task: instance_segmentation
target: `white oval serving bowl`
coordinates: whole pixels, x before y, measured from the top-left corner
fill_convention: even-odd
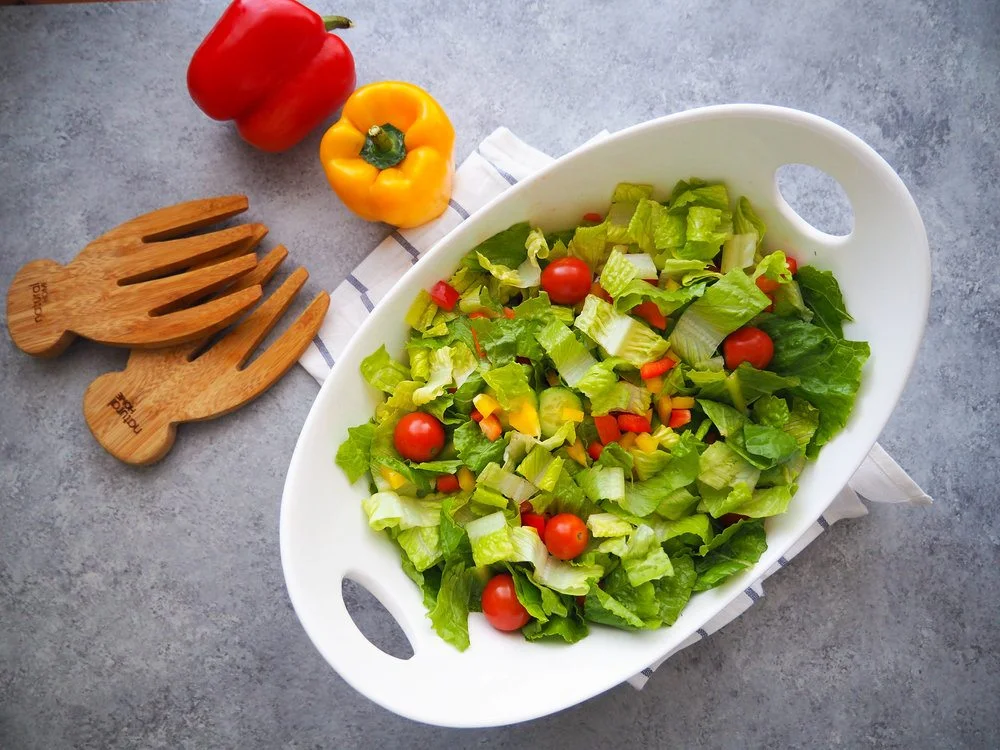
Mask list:
[[[456,727],[507,725],[552,713],[612,688],[670,652],[757,580],[816,521],[869,452],[899,398],[918,351],[927,316],[930,288],[930,263],[925,231],[912,197],[889,165],[858,137],[824,119],[795,110],[761,105],[723,105],[688,111],[638,125],[581,148],[502,194],[445,237],[386,295],[354,337],[323,386],[302,429],[286,478],[280,517],[281,557],[290,599],[308,635],[324,657],[351,686],[391,711],[421,722]],[[787,513],[767,520],[768,548],[757,564],[720,587],[694,596],[674,626],[651,632],[626,632],[598,626],[579,644],[533,643],[493,630],[479,614],[470,615],[471,647],[462,654],[439,639],[431,629],[417,587],[404,575],[393,543],[368,528],[360,503],[367,494],[364,480],[352,486],[332,459],[348,428],[369,420],[378,398],[359,375],[359,362],[381,344],[398,356],[408,333],[403,318],[417,291],[451,275],[462,256],[482,240],[522,220],[551,230],[575,226],[585,212],[605,210],[616,182],[652,183],[662,198],[677,180],[693,176],[726,181],[732,196],[747,195],[767,225],[767,247],[790,250],[801,263],[834,271],[856,322],[845,325],[846,337],[870,342],[872,352],[849,424],[802,474],[799,489]],[[804,164],[824,170],[841,184],[854,210],[854,230],[847,236],[834,238],[808,225],[788,205],[777,189],[776,171],[785,164]],[[399,622],[415,651],[411,659],[398,659],[375,648],[355,626],[341,596],[345,576],[367,587]],[[560,676],[549,684],[542,675]]]

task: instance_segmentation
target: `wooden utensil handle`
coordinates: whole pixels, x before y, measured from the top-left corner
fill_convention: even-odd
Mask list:
[[[66,349],[76,336],[67,329],[60,301],[63,266],[51,260],[31,261],[21,268],[12,280],[7,297],[7,321],[12,340],[23,351],[33,356],[54,357]]]
[[[161,406],[156,395],[157,384],[132,377],[132,372],[126,371],[106,373],[93,381],[84,395],[84,416],[93,435],[107,451],[124,462],[135,465],[144,465],[156,462],[169,451],[175,440],[176,426]]]

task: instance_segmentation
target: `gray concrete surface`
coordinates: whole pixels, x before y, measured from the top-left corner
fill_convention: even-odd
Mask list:
[[[357,58],[360,82],[397,77],[427,86],[456,123],[460,156],[501,123],[548,152],[562,153],[598,131],[707,103],[756,100],[800,107],[833,119],[866,139],[901,173],[921,208],[933,248],[934,292],[927,338],[914,375],[881,441],[938,501],[926,511],[876,507],[868,518],[840,524],[768,584],[766,598],[729,628],[672,659],[640,694],[625,685],[555,716],[507,729],[454,731],[418,725],[383,711],[345,685],[310,645],[286,599],[278,556],[277,513],[286,464],[317,387],[299,367],[254,405],[219,421],[183,428],[173,454],[152,469],[128,469],[96,446],[81,417],[81,395],[92,377],[123,365],[126,353],[79,342],[55,361],[32,360],[3,338],[0,351],[0,748],[125,747],[481,747],[996,747],[1000,742],[998,395],[1000,168],[1000,6],[993,0],[842,1],[569,3],[450,3],[428,0],[378,5],[347,0],[315,7],[354,16],[358,27],[346,34]],[[185,71],[189,56],[224,5],[213,1],[0,9],[0,275],[4,288],[20,264],[42,255],[67,260],[90,238],[138,212],[196,196],[241,191],[250,195],[252,211],[312,274],[311,289],[331,288],[387,231],[352,217],[331,197],[315,158],[319,133],[285,156],[255,154],[227,127],[204,118],[186,96]],[[537,690],[558,689],[559,675],[527,675],[523,692],[482,699],[530,701]],[[823,201],[812,208],[841,220]]]

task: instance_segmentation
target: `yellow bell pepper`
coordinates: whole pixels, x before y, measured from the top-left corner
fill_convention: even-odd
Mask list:
[[[526,401],[516,409],[510,412],[509,417],[510,425],[517,431],[530,436],[538,438],[540,435],[540,425],[539,416],[536,408],[530,403]]]
[[[566,446],[566,452],[571,458],[581,465],[585,467],[587,466],[587,455],[583,443],[580,439],[577,439],[574,444]]]
[[[475,489],[476,482],[476,478],[472,471],[467,467],[463,466],[456,472],[460,487],[464,491],[471,491]]]
[[[333,190],[350,209],[366,220],[385,222],[403,228],[421,225],[440,215],[447,207],[452,191],[454,130],[442,107],[424,90],[412,84],[392,81],[370,84],[355,91],[345,104],[341,119],[325,133],[320,146],[320,159]]]

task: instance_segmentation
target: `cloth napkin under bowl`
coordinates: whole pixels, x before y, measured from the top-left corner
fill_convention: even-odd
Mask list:
[[[365,258],[331,294],[330,308],[317,336],[299,361],[321,385],[338,357],[374,306],[420,257],[446,234],[504,190],[551,163],[553,158],[531,147],[502,126],[488,136],[456,171],[453,194],[448,210],[436,220],[415,229],[394,231]],[[866,515],[868,511],[859,496],[872,502],[917,505],[928,505],[933,501],[877,443],[858,470],[819,519],[778,562],[731,604],[668,655],[629,679],[630,684],[641,690],[656,668],[678,651],[712,634],[740,615],[764,595],[762,581],[788,564],[791,559],[837,521]]]

